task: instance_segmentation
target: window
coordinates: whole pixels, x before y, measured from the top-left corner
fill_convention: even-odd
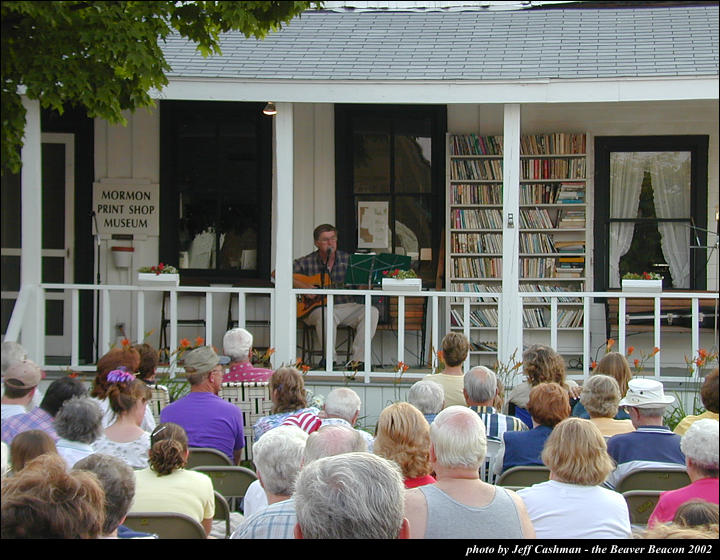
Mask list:
[[[707,137],[681,136],[677,137],[596,137],[596,151],[595,290],[619,289],[622,276],[628,272],[656,272],[663,276],[663,289],[704,289],[706,285],[705,254],[705,233],[707,189]]]
[[[379,242],[381,246],[362,246],[376,251],[408,255],[418,263],[418,270],[426,285],[434,285],[444,221],[444,188],[446,107],[337,105],[336,110],[336,219],[343,248],[353,251],[364,238],[363,230],[359,238],[358,208],[375,204],[387,209],[387,242]]]
[[[179,266],[183,277],[207,281],[236,281],[269,278],[271,222],[271,119],[262,114],[263,104],[214,102],[181,102],[161,101],[161,194],[162,200],[160,254],[163,262]]]

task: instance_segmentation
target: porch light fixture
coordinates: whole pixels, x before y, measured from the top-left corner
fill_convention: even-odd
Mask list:
[[[268,116],[273,116],[277,114],[277,110],[275,105],[274,102],[268,102],[264,108],[262,113]]]

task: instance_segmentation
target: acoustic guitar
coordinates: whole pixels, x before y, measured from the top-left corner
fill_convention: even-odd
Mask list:
[[[321,306],[327,301],[327,297],[317,298],[307,295],[298,296],[297,307],[297,318],[301,318],[317,307]],[[312,276],[308,276],[300,274],[293,274],[294,279],[319,288],[321,284],[321,274],[319,273]],[[323,285],[323,288],[334,289],[344,288],[344,284],[335,284],[332,283]],[[326,281],[330,276],[326,274]]]

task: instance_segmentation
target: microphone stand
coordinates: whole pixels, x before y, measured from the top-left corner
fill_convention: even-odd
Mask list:
[[[91,210],[91,215],[95,228],[94,236],[96,239],[96,280],[95,284],[100,286],[100,254],[101,242],[97,220],[96,212]],[[99,360],[99,328],[100,324],[99,295],[99,291],[95,289],[95,298],[94,296],[95,304],[96,317],[95,326],[95,361]]]

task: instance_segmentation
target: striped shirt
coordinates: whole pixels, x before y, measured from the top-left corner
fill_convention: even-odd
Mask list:
[[[335,255],[335,261],[332,269],[325,278],[324,283],[326,285],[330,284],[339,287],[344,287],[349,263],[349,253],[338,249]],[[314,276],[319,274],[325,269],[325,265],[320,256],[319,250],[300,258],[294,260],[293,269],[293,273],[309,276]],[[354,296],[336,296],[332,299],[335,305],[346,303],[357,303],[363,301]]]
[[[632,471],[644,468],[677,468],[681,470],[685,468],[685,457],[680,448],[681,437],[671,431],[667,426],[640,426],[635,431],[611,437],[607,443],[608,453],[617,464],[615,471],[606,479],[605,486],[613,489],[621,479]]]
[[[294,539],[293,531],[297,521],[294,499],[290,499],[272,504],[245,519],[244,523],[232,534],[231,539]]]
[[[471,409],[475,411],[479,415],[486,427],[486,437],[502,441],[503,433],[511,431],[525,431],[529,429],[519,418],[507,415],[497,412],[495,408],[491,406],[472,406]]]

